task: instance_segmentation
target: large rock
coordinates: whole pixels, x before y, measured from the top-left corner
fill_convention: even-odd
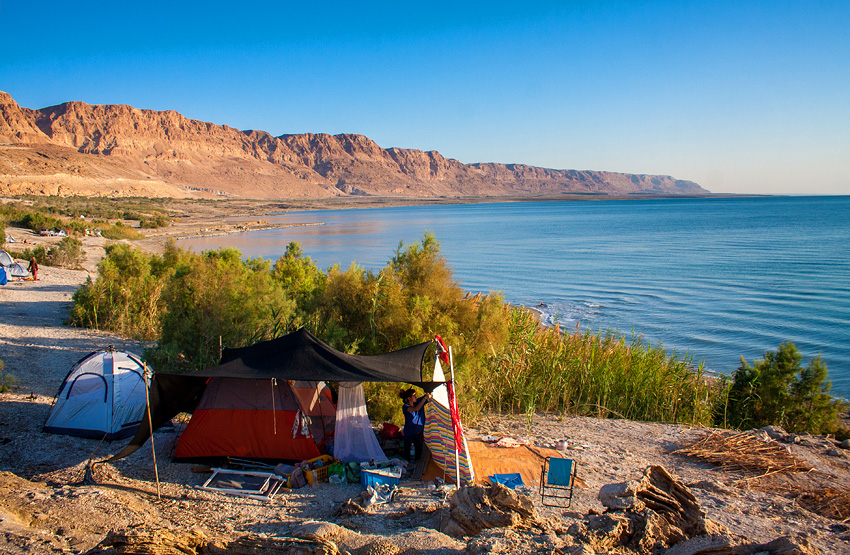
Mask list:
[[[599,552],[663,553],[667,555],[752,555],[759,553],[774,555],[816,555],[819,551],[804,541],[796,541],[783,537],[766,544],[747,543],[745,539],[733,535],[723,526],[707,518],[691,491],[661,466],[648,467],[640,479],[603,486],[597,498],[609,509],[605,514],[588,516],[584,522],[574,524],[568,532],[578,540]]]
[[[483,529],[502,527],[514,527],[520,525],[536,525],[541,522],[530,498],[506,487],[498,483],[491,486],[474,486],[459,488],[450,499],[450,516],[440,531],[454,537],[473,536]]]
[[[641,479],[606,485],[600,489],[598,499],[610,510],[604,515],[589,517],[585,523],[577,526],[573,533],[582,538],[597,550],[609,550],[619,546],[626,546],[639,552],[650,552],[676,545],[690,538],[712,534],[723,535],[726,531],[722,526],[707,519],[693,494],[661,466],[648,467]]]

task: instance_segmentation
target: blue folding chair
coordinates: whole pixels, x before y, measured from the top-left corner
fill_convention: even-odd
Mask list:
[[[547,506],[570,507],[573,494],[573,488],[576,476],[576,470],[577,464],[571,459],[552,457],[546,457],[543,464],[540,482],[540,492],[542,504]]]

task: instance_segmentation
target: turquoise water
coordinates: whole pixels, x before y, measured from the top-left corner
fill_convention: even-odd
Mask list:
[[[850,397],[850,197],[766,197],[742,198],[506,203],[295,212],[267,219],[276,223],[321,223],[325,225],[263,231],[183,241],[180,245],[200,251],[231,245],[247,256],[276,259],[293,240],[324,269],[337,262],[346,268],[352,262],[377,270],[387,263],[401,240],[408,243],[421,239],[425,231],[433,231],[463,288],[473,292],[502,291],[509,302],[534,307],[543,304],[546,318],[569,328],[611,329],[628,336],[634,330],[653,342],[704,362],[708,370],[729,374],[739,366],[742,354],[750,362],[789,339],[808,357],[821,353],[828,366],[835,394]]]

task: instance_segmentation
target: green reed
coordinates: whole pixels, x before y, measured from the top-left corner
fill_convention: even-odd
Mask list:
[[[504,411],[528,415],[529,410],[603,417],[620,417],[629,419],[702,424],[710,424],[715,398],[720,392],[717,384],[706,378],[701,365],[695,367],[691,358],[668,354],[663,348],[645,342],[641,336],[634,334],[628,339],[609,332],[582,331],[578,327],[569,334],[555,328],[541,328],[536,318],[524,310],[511,310],[510,315],[510,337],[508,344],[488,358],[483,367],[469,375],[470,387],[474,393],[470,400],[483,410]]]

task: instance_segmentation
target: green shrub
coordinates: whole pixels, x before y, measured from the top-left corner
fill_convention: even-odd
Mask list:
[[[120,240],[124,239],[129,240],[136,240],[143,239],[145,236],[137,231],[133,228],[125,225],[121,222],[117,222],[113,225],[101,228],[101,233],[103,237],[114,240]]]
[[[9,252],[19,259],[28,261],[32,258],[35,258],[38,264],[48,265],[48,248],[42,245],[39,245],[32,248],[27,247],[19,251],[14,251],[10,250]]]
[[[186,255],[178,265],[163,294],[163,303],[167,308],[162,317],[161,335],[157,346],[146,355],[155,367],[178,371],[198,370],[216,365],[220,358],[220,347],[241,347],[291,331],[289,321],[295,310],[294,302],[289,300],[271,276],[270,263],[255,259],[243,262],[238,251],[233,248],[207,252],[202,255]]]
[[[81,236],[86,234],[86,230],[90,228],[89,223],[84,220],[78,219],[74,219],[65,225],[70,230],[72,235],[81,235]]]
[[[148,340],[154,340],[159,337],[163,307],[161,300],[162,292],[166,285],[171,269],[180,259],[180,255],[175,255],[173,244],[168,246],[163,257],[143,253],[124,244],[119,243],[108,246],[104,257],[99,264],[97,278],[93,282],[90,277],[74,294],[70,318],[70,324],[119,333],[125,336]]]
[[[838,418],[839,413],[847,409],[847,403],[830,395],[831,383],[827,378],[827,368],[820,356],[814,357],[804,369],[802,365],[803,356],[792,342],[783,342],[777,351],[765,351],[763,359],[754,361],[751,367],[742,356],[741,365],[733,375],[719,409],[717,419],[719,424],[741,429],[777,425],[791,432],[816,434],[844,432]]]
[[[85,255],[82,246],[82,241],[74,237],[64,237],[56,246],[49,248],[45,259],[45,264],[57,267],[80,268]]]
[[[147,228],[149,229],[166,227],[170,224],[170,219],[163,215],[159,215],[151,218],[147,218],[143,217],[139,218],[140,222],[140,228]]]
[[[20,221],[21,225],[37,233],[44,229],[63,228],[64,226],[60,219],[35,212],[31,212],[23,215]]]
[[[28,247],[18,251],[14,251],[14,255],[20,259],[29,261],[31,258],[35,258],[38,264],[57,267],[64,267],[76,269],[80,268],[85,255],[82,246],[82,242],[78,239],[74,237],[65,237],[56,245],[51,247],[49,246],[39,245],[32,248]]]
[[[4,362],[0,359],[0,393],[9,391],[18,384],[18,380],[13,375],[4,373],[3,370],[4,366]]]

